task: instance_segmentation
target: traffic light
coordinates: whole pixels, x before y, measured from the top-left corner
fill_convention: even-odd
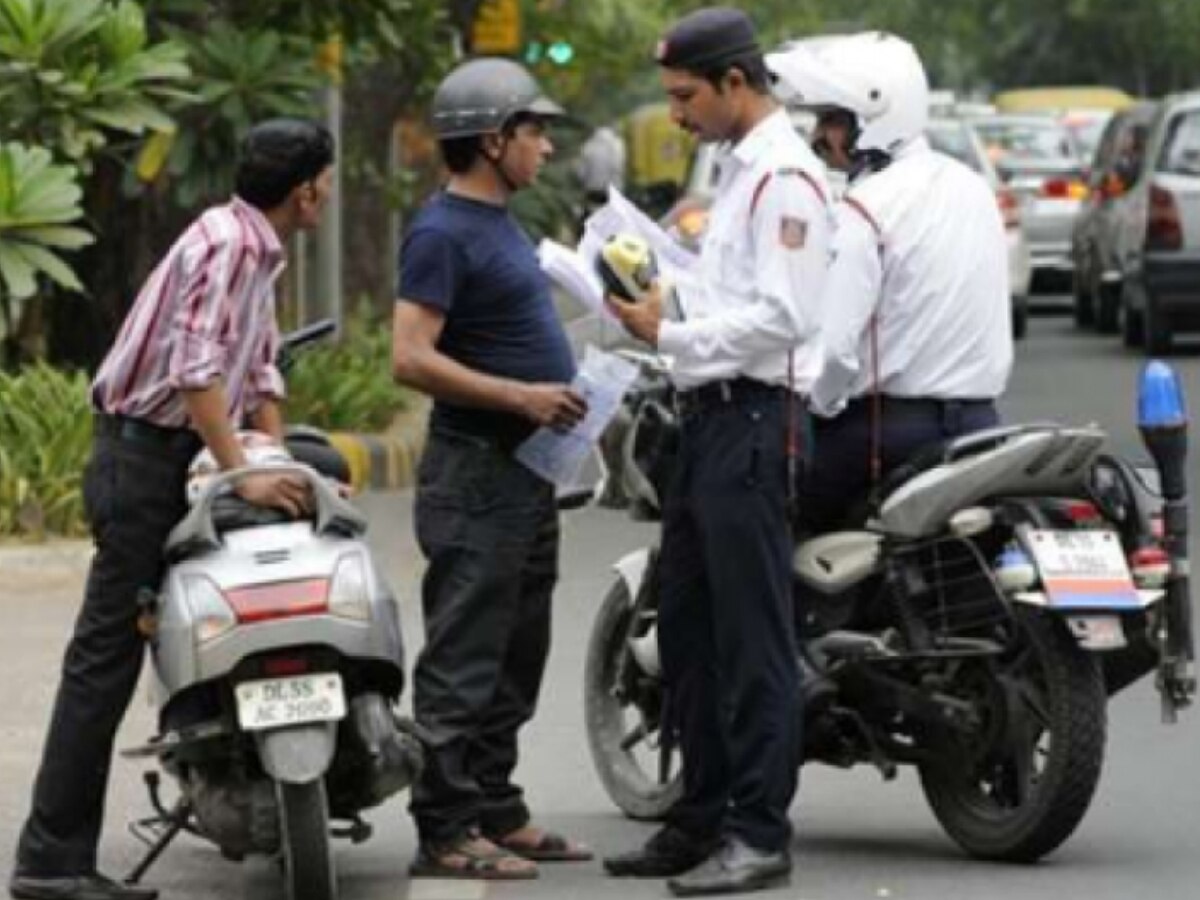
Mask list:
[[[561,40],[546,42],[534,40],[526,43],[523,55],[524,61],[529,65],[536,65],[545,61],[557,66],[565,66],[571,63],[575,57],[575,48],[570,42]]]
[[[557,65],[567,65],[573,60],[575,53],[573,45],[566,41],[555,41],[548,46],[546,50],[546,55],[549,60]]]

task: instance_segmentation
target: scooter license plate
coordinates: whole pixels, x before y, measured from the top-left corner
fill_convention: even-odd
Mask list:
[[[1119,538],[1114,532],[1103,530],[1058,531],[1035,530],[1030,532],[1030,545],[1051,607],[1063,609],[1137,609],[1142,605],[1131,579]]]
[[[339,720],[346,715],[346,706],[341,677],[338,673],[320,673],[290,677],[244,682],[236,687],[238,719],[242,729],[250,731],[318,721]]]

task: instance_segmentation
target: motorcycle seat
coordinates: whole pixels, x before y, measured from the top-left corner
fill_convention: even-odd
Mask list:
[[[1031,425],[1003,426],[954,437],[927,445],[919,450],[898,466],[886,473],[877,486],[869,495],[862,511],[861,522],[876,515],[891,494],[918,475],[943,464],[992,449],[1011,437],[1029,432]]]

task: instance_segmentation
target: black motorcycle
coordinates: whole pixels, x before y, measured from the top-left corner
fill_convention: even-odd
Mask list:
[[[1105,451],[1106,436],[1099,428],[1038,424],[995,429],[931,447],[884,480],[843,529],[800,541],[794,557],[798,652],[805,678],[804,761],[847,767],[868,762],[890,780],[904,763],[917,767],[926,799],[945,830],[968,854],[985,859],[1031,862],[1054,850],[1073,833],[1088,809],[1103,768],[1108,697],[1154,671],[1167,722],[1191,701],[1195,688],[1186,551],[1186,500],[1182,475],[1186,425],[1175,375],[1157,362],[1143,379],[1142,430],[1158,468],[1144,471]],[[670,694],[663,688],[656,636],[658,585],[655,547],[647,547],[615,562],[617,577],[592,626],[585,671],[586,726],[596,769],[611,799],[631,818],[661,818],[683,789]],[[635,516],[655,521],[677,438],[672,389],[661,366],[643,356],[644,382],[627,400],[626,416],[605,443],[611,501],[617,483]]]

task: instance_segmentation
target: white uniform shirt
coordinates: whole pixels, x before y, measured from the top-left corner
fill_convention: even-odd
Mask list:
[[[777,110],[762,121],[720,160],[721,174],[700,255],[700,290],[687,297],[684,322],[663,321],[659,335],[659,350],[673,357],[672,378],[681,390],[718,380],[744,376],[767,383],[787,385],[788,352],[795,350],[795,388],[805,392],[820,368],[819,301],[829,259],[832,218],[824,167],[796,132],[784,110]]]
[[[888,167],[852,183],[838,207],[834,255],[821,302],[825,357],[824,368],[811,393],[811,406],[822,415],[835,415],[849,399],[869,392],[875,382],[871,337],[871,316],[877,316],[878,388],[882,394],[899,397],[950,399],[992,399],[1004,392],[1013,357],[1006,237],[996,197],[984,179],[954,159],[931,150],[923,137],[903,149]]]

